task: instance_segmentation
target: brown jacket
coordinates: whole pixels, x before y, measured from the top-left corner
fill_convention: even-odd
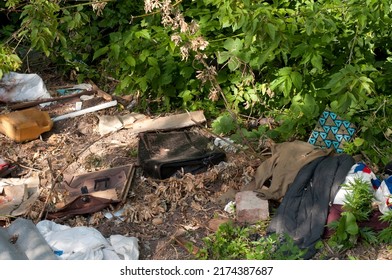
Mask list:
[[[265,161],[257,168],[255,176],[256,189],[259,194],[258,196],[267,200],[280,200],[285,194],[290,185],[294,180],[299,170],[304,166],[318,157],[325,156],[331,153],[334,149],[323,149],[306,142],[296,140],[292,142],[285,142],[274,145],[271,149],[272,154],[270,158]],[[271,185],[267,188],[262,188],[268,179],[271,179]]]

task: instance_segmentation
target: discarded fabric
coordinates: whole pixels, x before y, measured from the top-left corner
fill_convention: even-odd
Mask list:
[[[358,226],[362,228],[365,227],[371,228],[371,229],[376,231],[380,231],[390,226],[388,222],[384,222],[379,219],[382,215],[382,214],[377,208],[370,213],[368,218],[367,220],[358,222]],[[344,212],[343,205],[337,204],[332,204],[329,209],[328,217],[327,220],[326,225],[330,224],[332,222],[336,221],[340,218],[342,213]],[[323,238],[328,238],[335,232],[330,227],[326,226]]]
[[[255,178],[256,187],[259,197],[268,200],[270,199],[278,201],[285,195],[290,185],[294,180],[299,170],[308,163],[320,157],[325,156],[331,153],[333,149],[323,149],[315,146],[309,143],[296,140],[298,141],[280,143],[271,147],[272,156],[260,164],[256,171]],[[262,188],[269,179],[271,179],[271,185],[267,188]]]
[[[346,177],[346,178],[341,187],[337,193],[333,202],[333,204],[344,205],[346,201],[346,195],[352,190],[348,190],[346,186],[351,184],[357,179],[368,184],[374,196],[374,200],[378,206],[379,211],[384,214],[392,209],[392,176],[382,180],[377,177],[366,164],[362,163],[358,163],[353,165]]]
[[[138,239],[134,237],[127,237],[119,235],[112,235],[107,239],[97,230],[95,228],[82,226],[73,228],[65,225],[61,225],[51,221],[43,220],[38,223],[37,227],[40,232],[54,252],[58,255],[59,259],[66,260],[137,260],[139,256]]]
[[[344,181],[346,176],[355,162],[353,158],[346,154],[341,154],[337,156],[326,156],[317,158],[301,168],[287,192],[277,210],[267,230],[268,233],[287,234],[291,237],[299,248],[306,250],[305,259],[310,259],[317,252],[315,245],[322,237],[324,231],[330,205],[337,192],[339,187]]]

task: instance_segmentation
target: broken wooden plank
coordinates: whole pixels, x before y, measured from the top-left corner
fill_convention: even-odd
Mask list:
[[[185,113],[169,116],[152,119],[144,119],[133,123],[128,125],[124,125],[124,129],[125,128],[129,129],[131,133],[137,133],[151,131],[158,131],[171,130],[189,127],[198,124],[206,122],[206,119],[202,110],[198,111]]]

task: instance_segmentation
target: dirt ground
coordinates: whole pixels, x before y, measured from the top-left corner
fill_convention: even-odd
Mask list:
[[[254,172],[264,158],[253,157],[243,152],[227,152],[226,164],[213,167],[198,175],[186,174],[181,178],[171,178],[164,180],[156,180],[146,177],[140,167],[137,168],[125,203],[92,214],[75,216],[71,218],[54,220],[59,223],[71,226],[93,226],[106,237],[115,234],[138,237],[140,250],[140,259],[152,260],[165,259],[177,260],[194,259],[195,255],[186,244],[192,243],[194,251],[203,246],[202,238],[214,232],[217,225],[213,223],[220,219],[233,218],[224,209],[225,205],[232,200],[237,191],[251,188]],[[19,165],[13,175],[19,177],[39,176],[41,180],[41,196],[26,216],[36,222],[42,218],[43,208],[61,199],[54,191],[49,202],[46,202],[53,178],[60,174],[81,174],[129,164],[138,164],[137,155],[138,135],[124,129],[103,137],[98,132],[98,116],[130,113],[120,106],[56,122],[51,130],[42,134],[40,138],[23,143],[17,143],[0,134],[0,156]],[[359,247],[346,254],[359,259],[392,259],[392,246],[381,245],[370,247]],[[49,113],[51,117],[63,114],[73,109],[76,100],[72,99],[41,108]],[[49,76],[46,80],[49,90],[54,86],[69,85],[63,81],[53,82],[53,77]],[[104,102],[103,97],[96,96],[92,99],[82,105],[87,107]],[[109,212],[113,213],[119,209],[124,210],[123,219],[117,217],[110,219],[104,216]],[[212,137],[206,130],[193,126],[191,129]],[[345,258],[328,252],[330,258]],[[4,223],[10,222],[13,218],[8,218]]]

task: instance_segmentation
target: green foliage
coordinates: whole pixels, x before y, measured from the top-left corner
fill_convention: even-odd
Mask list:
[[[108,81],[118,81],[114,91],[117,95],[132,94],[138,97],[140,110],[161,111],[183,108],[190,110],[203,109],[209,117],[216,117],[229,108],[235,113],[257,117],[272,117],[282,125],[267,133],[277,141],[295,138],[307,139],[320,113],[327,108],[355,123],[360,128],[357,136],[365,141],[359,147],[375,164],[385,164],[392,155],[391,141],[392,103],[390,96],[392,91],[391,14],[390,1],[381,0],[330,0],[260,1],[204,0],[172,2],[183,14],[187,24],[196,23],[200,27],[193,32],[180,32],[179,28],[160,23],[164,15],[157,10],[146,14],[143,1],[105,1],[106,5],[101,11],[94,10],[88,2],[72,3],[65,1],[37,0],[30,1],[8,0],[0,4],[0,16],[7,16],[7,22],[0,29],[1,51],[15,56],[9,57],[0,54],[0,71],[5,72],[17,69],[20,64],[17,59],[18,47],[30,47],[43,52],[53,60],[65,74],[75,73],[79,81],[92,77],[104,89]],[[200,80],[199,74],[207,66],[216,68],[220,99],[216,101],[211,95],[212,83]],[[206,65],[195,58],[199,53],[192,49],[193,39],[204,38],[209,44],[202,49]],[[219,118],[213,128],[221,132],[235,133],[237,128],[229,129],[223,118]],[[187,60],[183,55],[185,46],[188,53]]]
[[[392,244],[392,211],[389,211],[387,212],[381,216],[380,220],[389,224],[389,226],[379,232],[378,237],[379,241],[382,242],[389,244]]]
[[[212,122],[211,126],[213,130],[214,133],[228,135],[232,133],[236,130],[236,120],[228,113],[224,113],[218,117]]]
[[[345,197],[345,203],[343,206],[344,211],[339,219],[327,225],[335,231],[328,242],[332,247],[338,250],[345,250],[353,247],[358,243],[359,239],[371,244],[376,242],[377,240],[375,233],[370,228],[361,228],[358,224],[359,222],[367,220],[372,210],[372,204],[373,194],[368,183],[356,178],[352,183],[341,186],[348,191]]]
[[[259,238],[258,240],[254,240],[254,236],[259,236],[249,227],[242,227],[234,225],[231,223],[226,223],[221,225],[216,233],[206,237],[203,240],[205,245],[198,253],[197,257],[200,259],[219,260],[237,260],[241,259],[266,260],[290,260],[299,259],[303,256],[304,252],[300,250],[288,236],[280,237],[275,234]]]
[[[22,62],[18,56],[12,53],[12,50],[0,44],[0,66],[1,64],[0,71],[0,79],[2,78],[4,73],[6,73],[10,71],[15,71],[19,68],[22,63]]]

